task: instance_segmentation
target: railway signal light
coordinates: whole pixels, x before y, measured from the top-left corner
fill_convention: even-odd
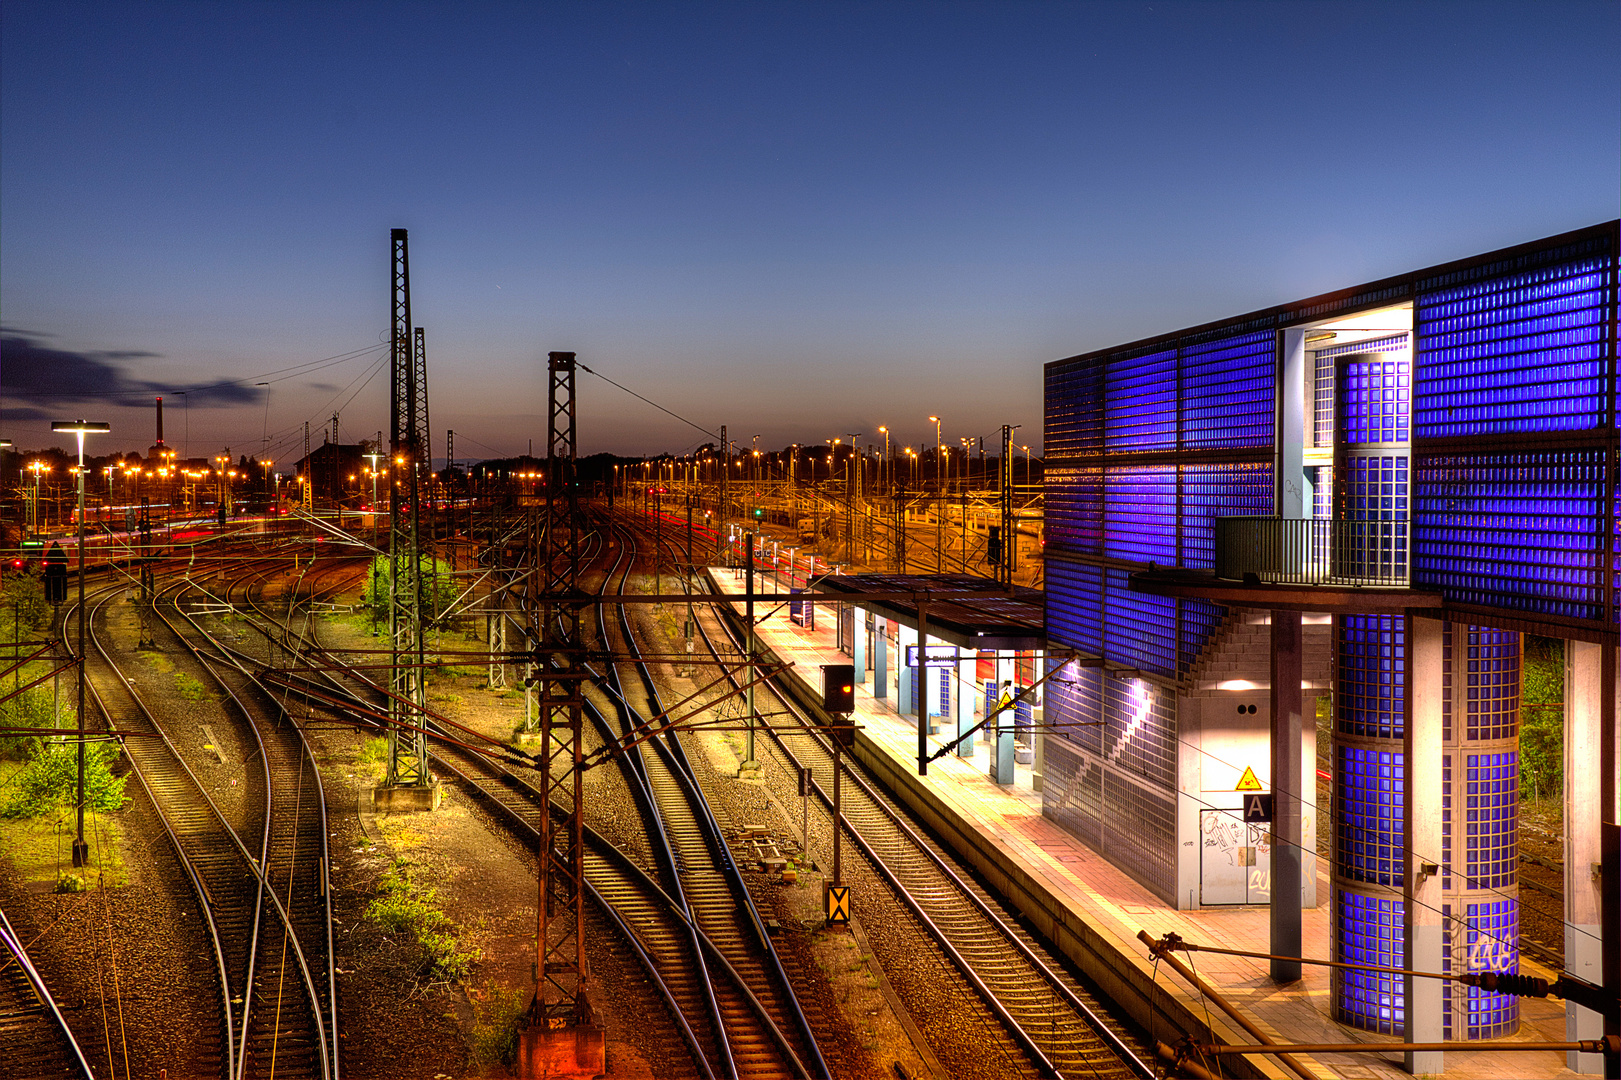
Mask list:
[[[999,567],[1002,563],[1002,548],[1001,531],[999,526],[990,526],[988,530],[987,547],[987,563]]]
[[[823,696],[823,710],[829,713],[847,714],[855,711],[854,666],[846,664],[822,665],[824,679]]]

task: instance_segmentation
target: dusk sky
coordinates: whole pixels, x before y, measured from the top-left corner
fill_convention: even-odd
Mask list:
[[[168,442],[198,457],[222,451],[296,459],[307,419],[315,432],[339,410],[344,443],[387,427],[388,230],[409,228],[414,321],[426,328],[434,454],[454,427],[458,460],[512,455],[545,440],[545,353],[573,349],[583,363],[699,426],[771,448],[890,427],[900,445],[932,442],[934,413],[949,443],[1012,423],[1039,450],[1044,361],[1597,223],[1621,212],[1621,3],[1563,3],[409,4],[325,3],[79,4],[6,0],[0,7],[0,434],[29,449],[54,445],[49,420],[82,417],[114,424],[91,450],[143,449],[152,441],[151,396],[164,395]],[[580,373],[580,452],[685,453],[707,436],[598,378]]]

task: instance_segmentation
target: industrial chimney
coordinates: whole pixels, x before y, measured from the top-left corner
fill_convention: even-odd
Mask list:
[[[156,397],[156,445],[161,448],[164,444],[163,427],[163,405],[161,396]]]

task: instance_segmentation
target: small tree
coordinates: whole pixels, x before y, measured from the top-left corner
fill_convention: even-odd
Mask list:
[[[437,618],[455,598],[454,584],[449,563],[425,555],[422,559],[424,614],[426,618]],[[372,619],[377,622],[386,622],[393,593],[393,578],[390,560],[387,556],[377,556],[369,568],[363,602],[370,611]]]
[[[4,584],[4,603],[10,610],[10,620],[18,630],[32,631],[45,624],[50,619],[51,609],[46,600],[44,590],[39,578],[31,574],[15,574],[7,577]]]
[[[1536,800],[1561,791],[1563,786],[1563,711],[1564,661],[1563,646],[1559,640],[1525,635],[1522,674],[1520,745],[1520,775],[1521,797]]]

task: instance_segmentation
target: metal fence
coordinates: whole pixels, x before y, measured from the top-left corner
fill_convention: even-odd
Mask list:
[[[1405,587],[1409,584],[1409,524],[1407,520],[1354,521],[1246,516],[1216,518],[1214,566],[1218,578],[1243,579],[1250,575],[1263,582],[1285,584]]]

